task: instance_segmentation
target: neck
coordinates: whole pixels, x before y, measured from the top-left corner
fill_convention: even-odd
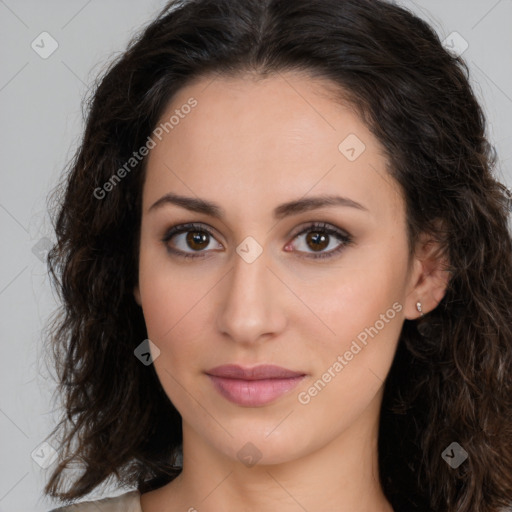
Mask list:
[[[177,504],[175,510],[185,510],[207,512],[242,510],[249,512],[264,511],[296,512],[301,509],[311,512],[346,510],[353,512],[394,512],[381,489],[378,467],[378,423],[381,400],[380,393],[352,425],[330,443],[318,448],[306,447],[304,455],[276,464],[246,466],[238,460],[228,456],[206,443],[203,438],[187,424],[183,422],[183,470],[179,477],[163,488],[157,491],[168,498],[160,502],[166,505],[160,509],[166,512],[174,512],[169,503]]]

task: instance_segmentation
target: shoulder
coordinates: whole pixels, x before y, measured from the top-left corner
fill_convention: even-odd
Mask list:
[[[140,501],[140,494],[138,490],[133,490],[115,497],[104,498],[99,500],[82,502],[54,509],[48,512],[98,512],[99,509],[103,512],[142,512]]]

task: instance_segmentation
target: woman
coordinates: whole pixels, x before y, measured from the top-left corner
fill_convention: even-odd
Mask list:
[[[49,255],[49,267],[64,302],[64,313],[50,328],[66,413],[61,422],[61,457],[44,491],[69,503],[84,496],[114,475],[123,487],[136,487],[118,497],[78,505],[78,510],[155,512],[245,510],[496,512],[512,505],[511,345],[512,250],[506,189],[493,175],[495,157],[485,135],[485,118],[470,87],[464,62],[446,51],[430,26],[399,6],[376,0],[200,0],[170,3],[101,79],[92,99],[84,139],[62,187],[55,224],[58,242]],[[64,490],[64,470],[79,461],[83,472]]]

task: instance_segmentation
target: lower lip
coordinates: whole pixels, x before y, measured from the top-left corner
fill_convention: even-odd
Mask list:
[[[208,375],[219,393],[228,400],[238,405],[252,407],[263,406],[275,400],[286,393],[295,388],[305,375],[290,378],[276,379],[248,380],[234,379]]]

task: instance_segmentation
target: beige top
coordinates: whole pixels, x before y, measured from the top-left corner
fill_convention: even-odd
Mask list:
[[[143,512],[140,503],[140,493],[137,489],[112,498],[104,498],[100,500],[83,502],[51,510],[50,512],[124,512]]]

